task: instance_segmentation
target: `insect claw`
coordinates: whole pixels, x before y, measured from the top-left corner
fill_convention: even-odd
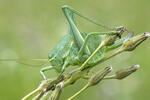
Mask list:
[[[123,26],[119,26],[118,28],[117,26],[117,31],[119,31],[124,32],[128,30]]]
[[[128,32],[126,28],[124,26],[120,26],[116,28],[118,32],[117,37],[118,35],[119,39],[121,39],[121,35],[126,31]]]

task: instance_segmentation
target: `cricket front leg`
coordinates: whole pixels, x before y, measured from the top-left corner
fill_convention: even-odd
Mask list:
[[[40,70],[40,74],[41,74],[44,80],[46,80],[47,79],[44,73],[46,71],[50,70],[54,68],[54,66],[48,66],[46,67],[45,67]]]

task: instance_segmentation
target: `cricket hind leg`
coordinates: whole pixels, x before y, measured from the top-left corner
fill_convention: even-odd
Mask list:
[[[74,14],[71,10],[65,7],[62,7],[62,9],[64,13],[64,14],[66,17],[68,21],[69,25],[69,34],[73,35],[73,36],[79,47],[79,48],[83,45],[84,41],[84,39],[81,34],[76,25]],[[90,51],[88,47],[86,45],[85,49],[85,52],[88,54],[90,54]]]
[[[46,80],[47,79],[44,73],[46,71],[50,70],[54,68],[54,66],[48,66],[46,67],[45,67],[40,70],[40,74],[41,74],[44,80]]]
[[[118,28],[106,25],[102,24],[103,23],[98,23],[98,22],[82,14],[78,11],[67,5],[65,5],[61,7],[63,8],[61,9],[67,9],[79,16],[94,24],[102,27],[110,30],[114,30],[118,29]]]
[[[80,33],[76,25],[74,14],[75,14],[89,21],[90,22],[102,27],[110,30],[118,30],[116,31],[123,30],[123,32],[125,28],[121,26],[122,27],[113,27],[102,24],[95,21],[86,16],[82,15],[81,13],[74,9],[69,6],[66,5],[62,7],[62,9],[64,13],[64,14],[66,17],[69,23],[69,31],[70,29],[69,33],[73,34],[74,37],[76,42],[77,42],[77,43],[79,47],[79,48],[83,48],[82,47],[85,41],[81,34]],[[90,55],[91,53],[91,52],[86,44],[85,46],[84,44],[84,49],[81,50],[85,51],[86,54]]]
[[[102,27],[109,30],[125,30],[127,29],[123,26],[115,27],[106,25],[98,22],[82,14],[78,11],[67,5],[63,5],[65,6],[62,6],[62,9],[64,13],[67,18],[67,19],[71,19],[69,17],[71,17],[70,14],[68,18],[68,15],[67,14],[69,10],[71,12],[73,16],[72,15],[72,22],[73,20],[75,24],[76,23],[75,20],[73,13],[74,14],[75,14],[83,18],[84,19],[85,19],[90,22],[94,24]],[[71,21],[68,20],[70,24]],[[67,10],[68,10],[68,11],[67,12]]]

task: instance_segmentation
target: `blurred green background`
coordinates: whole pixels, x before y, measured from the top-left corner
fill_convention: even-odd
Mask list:
[[[102,23],[113,26],[125,26],[130,30],[134,30],[136,34],[145,32],[150,31],[150,0],[0,0],[0,58],[46,58],[49,52],[66,33],[68,24],[65,18],[61,9],[61,5],[69,5],[78,10],[82,13]],[[76,100],[141,100],[148,100],[150,93],[150,86],[149,88],[150,80],[150,68],[149,64],[150,60],[150,39],[140,45],[135,51],[128,53],[124,53],[115,57],[104,63],[95,68],[95,70],[102,68],[109,65],[112,65],[115,72],[118,68],[127,67],[131,65],[138,64],[142,66],[138,71],[127,78],[120,81],[116,80],[102,81],[99,85],[90,88],[86,91],[76,98]],[[28,67],[24,65],[18,64],[14,62],[0,62],[0,100],[18,100],[30,92],[37,87],[39,83],[42,79],[40,75],[39,71],[41,67]],[[65,100],[71,96],[85,85],[86,81],[80,80],[73,85],[68,87],[64,89],[60,100]],[[79,29],[86,32],[97,31],[102,31],[102,29],[82,19],[77,17],[79,25]],[[50,77],[53,77],[57,75],[54,71],[49,71],[45,74]]]

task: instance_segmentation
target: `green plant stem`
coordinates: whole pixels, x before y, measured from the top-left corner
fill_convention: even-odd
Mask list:
[[[48,100],[48,99],[51,95],[52,91],[49,91],[45,93],[40,99],[41,100]]]
[[[81,68],[79,68],[73,72],[72,71],[73,74],[71,78],[65,82],[64,83],[64,87],[68,86],[70,84],[78,79],[83,77],[84,73],[85,73],[92,67],[87,68],[89,69],[85,69],[82,71],[81,72]],[[118,54],[122,53],[124,50],[122,49],[121,49],[117,50],[117,51],[112,53],[112,54],[105,57],[101,60],[98,64],[103,62],[109,59]],[[81,75],[81,73],[82,73],[82,74]]]
[[[109,55],[105,57],[97,63],[95,65],[99,64],[115,56],[123,52],[124,50],[125,49],[120,49],[116,51]]]
[[[119,49],[107,56],[106,56],[103,58],[97,63],[91,66],[86,66],[86,65],[90,60],[101,48],[105,46],[102,42],[98,47],[91,55],[81,66],[81,67],[74,70],[71,73],[67,74],[62,78],[57,78],[52,80],[50,79],[42,81],[39,87],[32,92],[25,96],[22,100],[25,100],[29,98],[29,97],[42,90],[44,93],[37,95],[37,98],[43,100],[40,98],[44,97],[42,95],[46,93],[48,91],[52,90],[52,89],[54,86],[54,84],[58,85],[60,82],[62,83],[60,87],[56,88],[55,89],[52,93],[54,95],[50,95],[50,100],[58,100],[61,93],[61,89],[66,87],[67,86],[72,84],[78,80],[78,79],[82,78],[89,79],[89,77],[84,77],[88,72],[89,74],[90,69],[94,67],[94,66],[103,62],[109,59],[118,54],[122,53],[124,51],[131,51],[135,49],[136,47],[150,36],[149,33],[145,33],[142,35],[140,35],[132,38],[124,42],[120,49]],[[138,68],[138,66],[133,66],[133,67],[123,70],[120,71],[116,73],[116,76],[112,75],[113,76],[104,77],[105,74],[107,74],[107,73],[103,73],[101,77],[101,75],[99,76],[95,74],[94,75],[90,80],[91,84],[89,86],[89,83],[74,95],[67,100],[72,100],[74,98],[89,87],[90,86],[96,85],[100,80],[101,82],[102,78],[107,79],[122,79],[126,77],[137,70]],[[109,70],[108,71],[109,73]],[[51,99],[52,98],[54,99]]]
[[[99,46],[90,56],[85,62],[81,65],[80,70],[82,70],[86,68],[86,65],[97,52],[103,47],[104,47],[104,43],[102,42]]]
[[[80,90],[72,96],[69,98],[68,99],[68,100],[72,100],[82,92],[86,90],[89,86],[89,84],[86,85]]]
[[[25,100],[32,96],[33,95],[40,91],[40,89],[38,88],[36,89],[21,99],[21,100]]]
[[[86,69],[82,71],[81,72],[80,68],[77,68],[76,70],[71,73],[71,78],[65,80],[64,83],[64,87],[65,87],[71,84],[82,77],[84,74],[85,73],[91,68]],[[116,55],[124,51],[122,50],[124,49],[120,49],[110,55],[103,58],[99,63],[101,63]],[[24,97],[22,100],[25,100],[36,93],[40,91],[41,90],[37,89],[35,90]]]
[[[45,92],[42,91],[36,96],[31,100],[41,100],[39,99],[43,97],[41,96],[43,96]]]
[[[104,80],[111,79],[115,79],[115,76],[117,75],[113,75],[111,76],[107,76],[103,78]]]
[[[86,70],[81,71],[82,68],[86,66],[84,65],[90,60],[86,60],[88,61],[84,63],[81,67],[76,69],[76,70],[71,73],[72,77],[71,75],[71,78],[68,79],[63,82],[64,83],[64,87],[65,87],[71,84],[82,77],[84,74],[85,73],[91,68],[84,69]],[[110,55],[109,55],[105,57],[99,62],[97,64],[101,63],[107,60],[120,53],[124,51],[123,49],[120,49],[118,50]],[[39,91],[40,90],[35,89],[37,90],[35,90],[29,94],[25,96],[22,100],[25,100],[29,97],[33,95]],[[97,50],[102,47],[104,47],[102,45],[100,46],[99,47]],[[94,52],[93,55],[95,54]],[[77,94],[78,96],[78,93]]]
[[[49,100],[59,100],[60,95],[62,91],[63,85],[62,87],[63,83],[62,85],[61,83],[57,85],[54,91],[53,91],[51,95],[48,99]]]

